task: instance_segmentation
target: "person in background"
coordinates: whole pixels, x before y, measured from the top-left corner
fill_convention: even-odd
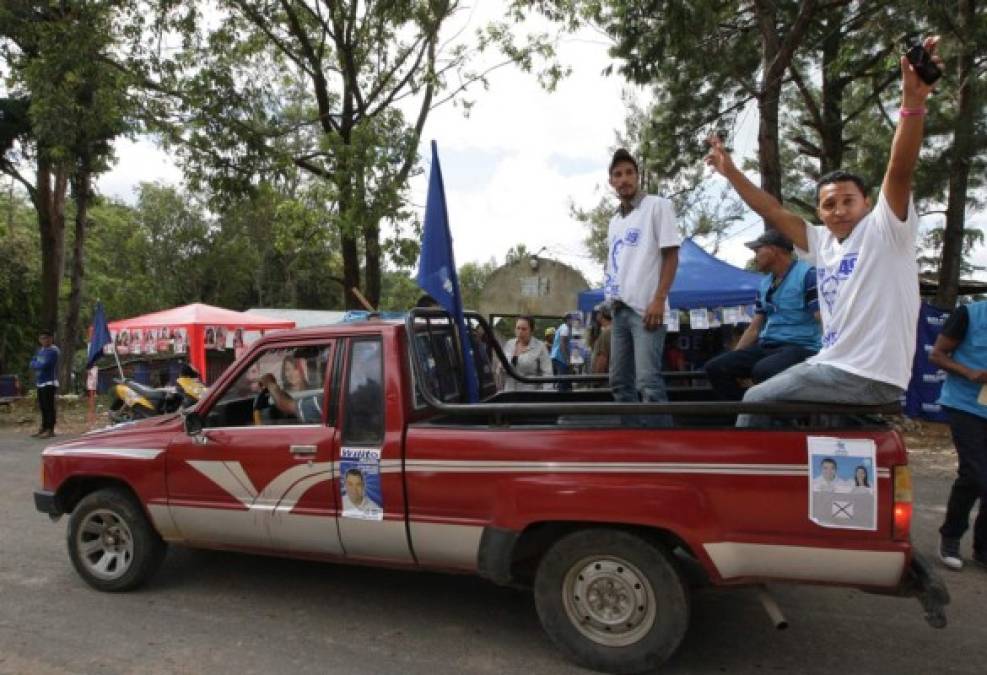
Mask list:
[[[979,498],[979,513],[974,525],[973,561],[987,567],[987,300],[957,307],[949,317],[934,345],[929,360],[947,373],[939,401],[947,417],[958,458],[958,474],[951,489],[944,521],[940,529],[939,557],[945,566],[954,570],[962,570],[963,562],[960,552],[960,541],[969,526],[970,512]]]
[[[619,402],[667,402],[667,394],[661,372],[666,329],[664,323],[665,314],[670,311],[668,298],[678,266],[678,254],[681,241],[673,205],[668,199],[646,194],[640,189],[640,178],[637,162],[626,149],[618,149],[612,157],[609,167],[609,182],[619,199],[619,207],[608,225],[608,253],[604,278],[604,298],[612,304],[612,319],[610,381],[614,399]],[[650,426],[671,426],[671,418],[666,415],[640,417],[637,423]]]
[[[524,376],[538,377],[547,376],[553,373],[552,360],[544,343],[533,337],[535,326],[534,319],[528,315],[517,318],[515,325],[515,337],[507,341],[504,346],[504,352],[514,369]],[[536,390],[544,389],[547,385],[524,383],[515,379],[505,372],[504,376],[504,391],[513,391]]]
[[[57,379],[57,372],[60,355],[60,350],[54,344],[52,331],[44,329],[39,332],[39,341],[40,347],[30,362],[30,366],[35,372],[38,403],[41,415],[41,423],[39,431],[31,435],[38,438],[53,438],[56,422],[56,396],[59,383]]]
[[[821,333],[819,326],[815,268],[792,257],[793,244],[775,230],[768,230],[757,239],[744,244],[755,252],[758,271],[767,274],[759,291],[755,316],[733,350],[721,354],[708,361],[704,368],[710,383],[720,399],[739,402],[743,397],[743,390],[737,380],[750,378],[756,385],[819,352]]]
[[[555,375],[567,375],[570,371],[571,353],[572,319],[571,314],[567,314],[562,322],[554,332],[551,354],[552,369]],[[571,391],[571,382],[558,382],[557,387],[558,391]]]
[[[593,343],[590,362],[591,366],[591,373],[597,374],[604,373],[609,373],[610,365],[611,335],[612,314],[609,306],[604,304],[598,307],[596,314],[598,323],[599,331]]]

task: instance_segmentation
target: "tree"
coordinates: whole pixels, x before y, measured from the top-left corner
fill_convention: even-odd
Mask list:
[[[549,16],[573,24],[577,16],[596,25],[615,41],[610,54],[622,60],[619,70],[629,81],[653,87],[656,101],[650,118],[656,161],[648,163],[662,175],[675,176],[703,154],[703,137],[717,127],[723,128],[750,101],[756,101],[759,115],[758,160],[762,188],[781,199],[782,168],[780,160],[779,107],[789,65],[821,8],[840,2],[754,0],[750,2],[656,2],[642,6],[622,0],[532,0],[518,4],[534,5]]]
[[[507,252],[505,256],[505,265],[511,265],[515,263],[528,258],[531,254],[524,243],[518,243],[511,247]]]
[[[0,8],[0,54],[9,68],[17,97],[11,103],[21,108],[14,116],[21,124],[4,142],[0,170],[18,179],[27,190],[37,211],[42,249],[42,321],[56,331],[59,314],[59,294],[65,263],[66,197],[71,184],[75,216],[69,298],[60,340],[63,354],[61,376],[68,382],[79,333],[79,320],[84,274],[84,251],[92,176],[106,169],[111,156],[110,141],[127,129],[125,117],[129,104],[122,74],[105,62],[114,46],[113,20],[116,2],[44,3],[13,1]],[[36,180],[31,183],[19,170],[20,159],[33,155],[36,165]]]
[[[484,82],[484,73],[469,69],[476,51],[459,42],[444,46],[439,35],[461,7],[456,0],[385,3],[287,0],[277,3],[254,0],[219,2],[219,16],[205,21],[180,3],[169,6],[159,30],[180,29],[187,45],[177,60],[163,60],[149,53],[141,68],[153,87],[179,101],[180,124],[171,127],[188,164],[215,188],[252,187],[256,175],[272,176],[290,165],[329,185],[332,207],[325,210],[338,234],[343,269],[341,282],[347,307],[359,306],[349,289],[359,286],[372,304],[379,303],[385,250],[380,239],[383,224],[395,229],[408,220],[406,182],[415,171],[422,131],[430,110],[446,101],[457,100],[470,85]],[[508,57],[494,67],[517,63],[530,70],[534,56],[551,53],[541,36],[521,48],[512,42],[512,33],[502,25],[489,27],[477,38],[480,49],[499,44]]]
[[[477,310],[480,305],[483,290],[490,277],[498,267],[496,259],[492,257],[485,263],[470,262],[463,264],[458,271],[458,277],[460,285],[464,309]]]
[[[29,358],[36,345],[38,326],[33,325],[25,318],[38,316],[40,309],[40,272],[39,233],[31,211],[31,206],[22,199],[18,193],[11,190],[0,195],[0,217],[4,221],[0,231],[0,297],[0,374],[15,373],[27,378]]]
[[[946,229],[943,225],[927,230],[924,234],[922,243],[923,253],[918,259],[921,273],[934,275],[941,281],[944,262],[943,252]],[[971,274],[986,268],[974,265],[966,260],[972,254],[975,247],[985,245],[985,233],[979,228],[963,228],[963,236],[962,257],[957,276]]]
[[[974,0],[959,0],[954,8],[937,7],[935,19],[949,29],[948,33],[957,43],[956,55],[950,73],[956,73],[955,114],[952,126],[952,141],[948,154],[949,179],[938,290],[934,302],[939,307],[948,309],[954,307],[958,295],[960,275],[963,269],[963,254],[970,236],[964,229],[971,187],[983,184],[987,146],[987,90],[982,84],[987,67],[987,14],[983,2],[979,4]],[[979,240],[983,243],[983,233],[974,229],[979,233]]]

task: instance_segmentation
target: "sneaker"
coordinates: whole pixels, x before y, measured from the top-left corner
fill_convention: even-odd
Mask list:
[[[55,437],[55,433],[51,430],[47,430],[42,432],[37,435],[37,438],[42,439],[49,439]]]
[[[960,540],[941,536],[938,551],[939,558],[944,566],[952,570],[961,570],[963,566],[963,562],[960,553]]]

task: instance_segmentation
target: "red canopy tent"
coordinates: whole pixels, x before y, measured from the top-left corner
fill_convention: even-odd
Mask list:
[[[208,328],[212,328],[214,333],[221,329],[229,333],[237,330],[261,332],[268,330],[294,328],[295,321],[270,318],[262,315],[233,311],[201,303],[195,303],[132,318],[109,322],[110,333],[116,337],[122,331],[143,331],[149,329],[168,329],[170,335],[172,331],[183,330],[187,336],[187,349],[189,362],[202,374],[204,381],[207,377],[206,360],[206,333]]]

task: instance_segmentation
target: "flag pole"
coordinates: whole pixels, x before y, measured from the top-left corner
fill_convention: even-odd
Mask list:
[[[115,344],[111,344],[112,350],[118,369],[121,380],[125,379],[120,360],[117,351]]]

